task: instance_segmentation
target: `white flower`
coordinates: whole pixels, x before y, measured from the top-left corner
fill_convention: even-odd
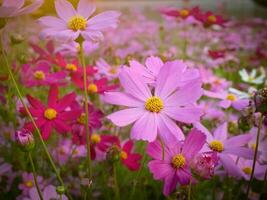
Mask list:
[[[239,71],[239,74],[242,80],[247,83],[256,84],[261,84],[263,83],[266,76],[264,71],[263,69],[259,70],[261,71],[261,73],[257,78],[257,73],[256,69],[254,69],[249,73],[244,69],[243,69]]]

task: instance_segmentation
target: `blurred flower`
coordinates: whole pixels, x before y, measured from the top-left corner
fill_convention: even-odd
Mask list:
[[[35,188],[34,177],[32,173],[23,172],[22,175],[22,183],[20,183],[18,187],[22,192],[22,194],[26,196],[27,195],[29,195],[30,190],[33,188]],[[41,176],[38,176],[37,179],[38,185],[40,188],[41,189],[45,188],[44,187],[45,182]]]
[[[60,199],[60,195],[57,193],[56,188],[55,186],[51,185],[47,185],[47,186],[43,188],[41,192],[42,192],[43,198],[45,200],[59,199],[64,200],[68,200],[68,199],[64,193]],[[28,197],[24,197],[23,200],[40,200],[37,189],[35,188],[31,188],[29,192],[29,196]]]
[[[206,138],[204,134],[194,128],[185,139],[184,143],[180,142],[173,146],[169,146],[168,143],[164,146],[164,149],[162,149],[162,146],[158,140],[152,143],[148,143],[147,150],[148,155],[154,159],[148,163],[148,167],[150,171],[153,175],[154,179],[159,180],[163,180],[164,184],[163,195],[167,196],[174,191],[178,182],[182,185],[187,185],[194,180],[190,171],[190,164],[193,160],[196,154],[200,151],[202,147],[205,143]],[[163,152],[164,150],[164,158],[163,156]]]
[[[249,73],[244,69],[243,69],[239,71],[239,74],[242,80],[245,82],[253,84],[261,84],[263,83],[266,76],[262,73],[261,75],[257,77],[257,73],[256,69],[254,69]]]
[[[69,40],[75,40],[81,35],[85,40],[96,41],[103,40],[104,37],[101,31],[105,30],[109,28],[114,28],[117,26],[118,18],[120,15],[120,13],[115,11],[107,11],[99,14],[89,19],[89,18],[94,12],[96,8],[94,5],[87,0],[80,0],[78,4],[77,10],[74,9],[71,3],[65,0],[56,0],[55,5],[56,11],[59,17],[47,16],[39,18],[39,21],[45,28],[41,33],[42,36],[47,37],[52,37],[56,39]]]
[[[55,128],[59,133],[64,134],[68,133],[71,129],[69,122],[77,119],[81,113],[81,109],[69,110],[67,112],[66,108],[70,106],[73,101],[75,101],[75,97],[76,97],[75,93],[69,93],[62,98],[58,99],[59,90],[58,92],[58,86],[52,85],[50,88],[48,98],[48,106],[43,105],[43,103],[29,95],[27,97],[31,107],[29,108],[32,115],[35,119],[36,124],[41,131],[42,136],[44,140],[47,140],[49,137],[53,128]],[[33,125],[30,121],[29,123],[25,124],[25,128],[32,130],[34,129]]]
[[[34,138],[31,132],[25,129],[21,129],[23,130],[17,130],[15,133],[15,139],[17,143],[20,147],[22,150],[27,152],[32,150],[34,148],[35,144]]]
[[[2,4],[0,7],[0,18],[5,18],[14,17],[30,13],[34,11],[40,7],[43,3],[43,0],[36,0],[32,3],[31,4],[24,7],[23,7],[25,3],[24,0],[3,0]]]
[[[155,86],[154,95],[151,91],[148,86],[144,83],[144,79],[139,74],[135,73],[129,69],[124,68],[119,75],[120,82],[126,93],[116,92],[106,92],[104,96],[104,101],[108,103],[130,107],[130,108],[116,112],[107,116],[116,126],[126,126],[134,122],[131,132],[131,139],[146,140],[150,142],[156,140],[158,134],[166,143],[185,138],[181,129],[173,121],[179,121],[185,123],[190,123],[198,121],[203,113],[201,109],[193,104],[198,100],[202,94],[201,83],[200,79],[193,81],[178,88],[182,74],[182,70],[173,64],[169,63],[160,70]]]

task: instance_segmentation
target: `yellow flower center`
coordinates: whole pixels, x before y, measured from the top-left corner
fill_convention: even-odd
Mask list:
[[[33,182],[30,180],[29,180],[25,182],[25,186],[29,188],[33,187]]]
[[[207,16],[209,17],[207,18],[209,22],[214,23],[218,20],[217,19],[216,16],[213,15],[209,15],[211,16]]]
[[[78,155],[80,153],[79,150],[75,149],[73,151],[73,155]]]
[[[156,113],[160,112],[163,108],[163,101],[158,97],[155,96],[148,98],[145,104],[146,111],[147,110],[151,112],[156,112]]]
[[[67,70],[75,72],[76,70],[77,72],[77,66],[73,64],[67,64],[66,67]]]
[[[251,146],[251,147],[255,152],[256,148],[256,144],[254,142]]]
[[[98,90],[98,88],[96,84],[92,83],[88,85],[88,91],[92,93],[96,93]]]
[[[91,139],[92,143],[96,144],[100,142],[101,141],[101,137],[97,134],[96,135],[95,133],[91,135]]]
[[[252,168],[250,167],[245,167],[242,169],[245,174],[250,175],[252,172]]]
[[[116,74],[117,73],[117,69],[115,68],[111,68],[109,71],[110,74]]]
[[[65,148],[61,147],[59,150],[59,154],[64,155],[66,154]]]
[[[45,75],[43,71],[39,70],[34,73],[34,78],[38,80],[44,80],[45,79]]]
[[[55,119],[57,116],[57,111],[56,110],[52,108],[49,108],[45,110],[44,115],[46,119],[51,120]]]
[[[209,143],[209,147],[214,151],[221,152],[224,150],[224,146],[223,146],[222,142],[221,142],[218,140],[213,140],[213,141]]]
[[[81,124],[85,124],[85,120],[86,116],[85,113],[82,113],[78,119],[77,118],[77,122]]]
[[[180,11],[180,15],[183,17],[187,17],[189,15],[189,11],[185,9],[183,9]]]
[[[121,151],[120,154],[120,158],[124,160],[127,159],[128,155],[125,151]]]
[[[80,16],[75,16],[73,17],[69,20],[67,26],[68,24],[68,28],[74,31],[82,30],[86,30],[85,29],[87,25],[87,21],[84,17]]]
[[[186,161],[184,156],[182,154],[179,154],[175,155],[172,159],[171,163],[174,168],[180,168],[184,166]]]
[[[227,95],[227,100],[234,101],[238,100],[237,99],[237,98],[233,93],[232,95],[231,93]]]

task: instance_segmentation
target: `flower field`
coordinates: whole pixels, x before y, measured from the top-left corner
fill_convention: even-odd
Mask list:
[[[69,1],[65,0],[46,1],[2,0],[0,4],[0,148],[0,200],[75,200],[100,199],[131,200],[135,199],[202,200],[212,200],[267,199],[267,20],[263,18],[237,17],[226,14],[221,4],[215,12],[185,2],[183,6],[163,6],[157,7],[108,9],[95,6],[96,1],[86,0]]]

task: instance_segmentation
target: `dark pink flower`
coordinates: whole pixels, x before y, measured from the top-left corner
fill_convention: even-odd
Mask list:
[[[29,95],[28,94],[27,98],[30,104],[30,111],[32,115],[35,119],[36,124],[41,131],[42,136],[44,140],[47,140],[49,137],[53,128],[55,128],[60,134],[65,134],[71,130],[70,124],[69,126],[70,121],[76,120],[80,115],[81,111],[80,109],[66,110],[72,103],[75,99],[76,96],[75,93],[70,93],[66,95],[60,99],[58,97],[59,92],[58,90],[58,86],[52,85],[50,88],[47,105],[46,107],[43,103]],[[32,123],[25,124],[25,128],[30,129],[28,130],[33,130],[33,126]]]

